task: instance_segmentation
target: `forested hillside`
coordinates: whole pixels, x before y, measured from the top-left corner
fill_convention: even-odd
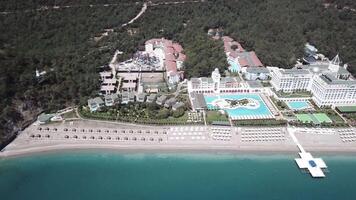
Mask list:
[[[92,38],[106,28],[120,26],[135,16],[142,6],[131,3],[126,3],[121,5],[106,7],[92,7],[86,6],[52,10],[37,11],[35,5],[30,6],[30,11],[22,6],[18,12],[0,15],[0,93],[1,119],[0,138],[6,138],[6,132],[10,131],[16,122],[31,118],[43,110],[54,110],[85,101],[88,96],[97,93],[98,85],[98,67],[108,62],[113,52],[111,48],[97,48],[100,44],[94,42]],[[35,69],[47,71],[46,75],[39,79],[35,78]],[[9,1],[6,6],[12,8],[17,8],[21,1]],[[32,1],[23,1],[27,3]]]
[[[192,3],[149,6],[146,12],[135,23],[120,29],[120,25],[127,22],[139,12],[142,6],[142,1],[136,2],[129,0],[32,0],[1,0],[0,7],[0,104],[2,108],[0,120],[0,140],[5,140],[17,122],[32,118],[41,110],[55,110],[67,106],[85,102],[86,98],[98,92],[98,74],[99,66],[107,64],[116,48],[126,53],[118,59],[125,59],[143,45],[145,40],[155,37],[164,37],[178,41],[182,44],[187,55],[185,70],[188,77],[209,75],[213,68],[225,69],[227,65],[221,41],[213,41],[207,35],[208,28],[222,28],[226,34],[241,42],[246,49],[255,51],[264,64],[282,67],[290,67],[302,56],[303,46],[307,41],[317,46],[320,52],[330,57],[339,52],[342,60],[349,63],[354,74],[356,73],[356,15],[353,11],[324,6],[325,0],[206,0],[200,3]],[[92,40],[106,28],[114,28],[116,32],[98,42]],[[43,79],[35,79],[35,68],[47,71]],[[336,4],[352,6],[352,1],[340,0],[329,0]],[[164,2],[164,0],[154,0],[154,2]]]

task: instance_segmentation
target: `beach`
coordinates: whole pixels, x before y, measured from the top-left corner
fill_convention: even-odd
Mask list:
[[[291,138],[286,127],[277,127],[273,128],[263,127],[243,127],[195,126],[143,126],[139,125],[82,120],[72,122],[56,123],[45,125],[37,125],[33,124],[20,133],[18,137],[4,149],[0,152],[0,157],[6,157],[28,155],[35,153],[59,151],[89,149],[104,149],[118,151],[151,152],[208,152],[253,153],[261,154],[266,153],[286,153],[284,154],[296,153],[299,151],[296,145]],[[300,129],[293,129],[295,135],[306,150],[312,152],[317,152],[331,154],[343,154],[356,153],[356,146],[354,142],[344,142],[340,136],[339,132],[344,132],[344,129]],[[352,133],[355,129],[346,129]]]

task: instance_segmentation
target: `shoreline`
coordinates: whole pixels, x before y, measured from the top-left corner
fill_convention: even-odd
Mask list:
[[[347,134],[354,133],[356,129],[325,129],[321,130],[317,129],[300,129],[281,127],[243,127],[197,126],[181,126],[151,127],[136,125],[120,124],[116,124],[94,121],[79,120],[74,122],[66,122],[59,124],[49,124],[44,126],[40,126],[33,124],[20,133],[17,138],[3,149],[0,153],[0,158],[30,156],[34,154],[47,153],[53,153],[69,151],[108,151],[122,153],[146,153],[150,154],[163,153],[194,153],[246,155],[292,155],[298,158],[300,150],[297,145],[301,144],[305,150],[317,156],[324,155],[356,155],[356,145],[352,142],[345,142],[344,136],[340,131]]]
[[[47,155],[70,152],[92,152],[94,153],[107,152],[123,154],[134,154],[138,153],[149,154],[198,154],[221,155],[252,155],[261,156],[284,155],[299,157],[298,156],[299,151],[297,149],[277,148],[265,148],[261,147],[257,148],[250,147],[246,148],[234,148],[213,146],[205,148],[184,145],[166,146],[152,146],[142,145],[138,146],[128,145],[109,145],[81,144],[63,144],[59,145],[51,145],[34,147],[15,150],[8,150],[0,153],[0,159],[24,157],[29,157],[35,155],[40,155],[44,154]],[[318,156],[356,156],[356,149],[333,149],[316,148],[308,150]]]

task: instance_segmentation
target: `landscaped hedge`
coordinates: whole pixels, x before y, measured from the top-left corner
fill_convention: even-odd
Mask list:
[[[287,123],[288,122],[284,120],[262,119],[258,119],[254,120],[240,120],[234,121],[234,124],[237,126],[285,126]]]
[[[166,125],[189,125],[200,124],[202,123],[187,122],[187,121],[186,117],[176,118],[156,119],[152,119],[124,118],[116,118],[115,116],[109,115],[106,113],[102,113],[98,112],[96,113],[92,113],[83,109],[79,109],[79,113],[81,117],[89,119],[102,120],[107,120],[111,121],[124,122],[142,124]]]

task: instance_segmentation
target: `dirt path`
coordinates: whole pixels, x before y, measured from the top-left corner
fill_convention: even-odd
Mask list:
[[[142,13],[143,15],[144,13],[147,9],[147,3],[144,3],[142,8],[140,12],[132,19],[128,22],[121,25],[123,26],[120,27],[124,27],[132,23],[140,17],[141,17]]]

